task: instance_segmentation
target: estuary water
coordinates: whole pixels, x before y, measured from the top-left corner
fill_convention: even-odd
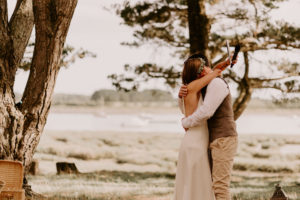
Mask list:
[[[88,113],[50,113],[44,130],[59,131],[115,131],[126,132],[130,131],[147,133],[149,132],[185,133],[181,125],[181,120],[182,116],[180,113],[176,114],[151,114],[147,113],[133,114],[112,114],[100,113],[96,114]],[[287,115],[251,113],[249,114],[244,114],[236,121],[237,125],[237,130],[239,134],[287,134],[291,135],[300,134],[300,115],[295,114]]]

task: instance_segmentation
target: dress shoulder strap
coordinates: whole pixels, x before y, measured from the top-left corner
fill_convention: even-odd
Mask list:
[[[224,78],[220,77],[216,77],[219,78],[224,81],[227,86],[228,90],[229,88],[228,83],[227,82]]]

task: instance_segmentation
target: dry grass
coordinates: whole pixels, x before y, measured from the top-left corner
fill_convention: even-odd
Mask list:
[[[175,172],[179,146],[183,135],[163,133],[127,133],[105,132],[46,132],[42,137],[35,157],[40,163],[40,175],[28,178],[34,191],[47,195],[53,199],[124,199],[133,200],[137,199],[146,200],[154,199],[159,200],[171,199],[173,193]],[[300,155],[297,151],[289,153],[282,152],[282,148],[292,145],[300,145],[300,138],[293,136],[284,136],[244,135],[240,136],[238,154],[235,160],[232,184],[233,199],[238,200],[269,199],[276,183],[281,182],[291,199],[300,199],[300,194],[300,167]],[[82,174],[76,175],[56,175],[55,162],[59,161],[74,162]]]

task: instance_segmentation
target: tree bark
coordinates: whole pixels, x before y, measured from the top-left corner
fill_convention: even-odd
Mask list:
[[[33,155],[43,131],[51,104],[51,99],[53,92],[57,75],[59,71],[59,64],[62,51],[68,30],[77,2],[77,0],[54,0],[32,1],[33,15],[30,13],[31,6],[29,5],[32,0],[19,0],[10,23],[7,22],[7,10],[6,1],[0,0],[0,35],[0,100],[0,159],[17,160],[22,161],[26,172],[29,168]],[[36,31],[35,48],[30,73],[22,99],[23,103],[20,107],[15,107],[13,87],[14,79],[17,68],[22,58],[29,39],[33,24],[32,19],[32,15],[34,18],[34,22]],[[26,12],[20,8],[27,8]],[[26,26],[29,26],[28,30],[24,30]]]
[[[34,24],[34,20],[32,6],[32,0],[18,0],[14,11],[9,23],[10,36],[11,38],[13,51],[13,55],[10,68],[12,69],[12,80],[11,84],[13,85],[14,83],[15,75],[18,68],[22,59],[29,40],[32,33],[32,31]]]
[[[16,7],[9,23],[8,24],[7,7],[7,1],[1,0],[0,3],[1,22],[0,27],[0,35],[1,33],[0,42],[0,87],[0,159],[18,160],[17,151],[18,142],[22,133],[22,129],[24,116],[21,112],[16,109],[15,104],[13,88],[15,76],[18,67],[24,54],[25,50],[33,28],[33,21],[32,4],[32,0],[18,0]]]
[[[209,18],[207,17],[205,7],[205,1],[203,0],[189,0],[187,1],[188,7],[188,17],[189,33],[190,53],[192,54],[197,52],[201,53],[207,57],[209,61],[210,60],[210,56],[208,46],[210,30],[211,27]]]
[[[11,65],[13,62],[13,48],[9,28],[7,10],[7,2],[4,0],[0,0],[0,159],[7,159],[14,160],[16,139],[19,134],[17,124],[22,125],[20,119],[23,116],[16,109],[14,105],[14,101],[13,84],[14,76],[13,71]]]
[[[34,21],[35,22],[36,36],[34,53],[28,81],[22,98],[23,104],[21,110],[25,116],[22,137],[18,151],[26,167],[30,164],[32,157],[40,138],[42,132],[44,128],[51,104],[52,96],[59,68],[60,58],[69,27],[77,2],[77,0],[46,0],[42,1],[33,1]]]

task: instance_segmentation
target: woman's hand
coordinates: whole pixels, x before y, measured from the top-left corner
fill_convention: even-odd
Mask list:
[[[225,65],[224,69],[228,66],[230,65],[230,61],[231,59],[231,62],[232,64],[236,64],[238,60],[238,58],[237,56],[235,60],[233,60],[232,61],[233,57],[232,55],[230,59],[229,58],[226,59],[225,63],[226,67]]]
[[[212,73],[215,73],[216,75],[216,77],[221,75],[222,74],[222,70],[218,68],[215,68]]]
[[[179,98],[186,97],[188,92],[187,87],[186,85],[182,85],[179,91],[178,96]]]
[[[190,129],[188,128],[187,128],[183,127],[186,132]],[[184,119],[183,117],[182,120]]]
[[[230,61],[231,59],[233,61],[231,61],[232,64],[236,64],[238,60],[238,58],[237,56],[235,60],[233,60],[232,59],[232,57],[233,57],[232,55],[230,59],[229,59],[228,57],[225,61],[219,63],[219,64],[216,65],[214,69],[215,69],[217,68],[222,70],[222,71],[226,69],[230,64]]]
[[[233,65],[234,64],[236,64],[238,60],[238,55],[235,60],[232,60]],[[230,58],[232,59],[232,57]]]

